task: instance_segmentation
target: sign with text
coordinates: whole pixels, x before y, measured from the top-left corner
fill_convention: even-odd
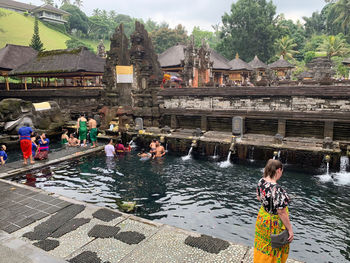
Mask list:
[[[133,66],[116,66],[116,69],[117,83],[133,83]]]

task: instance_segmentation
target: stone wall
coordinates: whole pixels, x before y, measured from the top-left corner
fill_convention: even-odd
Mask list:
[[[234,110],[257,111],[282,111],[305,112],[322,112],[326,111],[339,112],[350,112],[350,100],[341,99],[326,99],[301,96],[292,96],[288,98],[268,97],[253,98],[241,97],[208,97],[194,98],[191,96],[183,96],[179,97],[165,98],[163,106],[167,109],[184,109],[219,110]]]
[[[350,105],[349,95],[350,91],[350,86],[341,87],[337,86],[297,86],[293,87],[250,87],[179,89],[167,89],[158,93],[158,99],[160,104],[161,120],[161,125],[168,125],[174,128],[190,128],[192,122],[194,128],[199,128],[203,130],[226,131],[232,130],[232,117],[240,116],[244,118],[244,132],[249,133],[254,133],[270,135],[280,134],[289,137],[312,137],[320,139],[328,137],[341,141],[350,141]]]
[[[75,119],[76,115],[83,113],[97,112],[97,109],[102,106],[101,104],[103,99],[105,95],[105,91],[100,88],[85,89],[77,88],[62,88],[58,89],[47,89],[29,90],[27,91],[23,90],[19,90],[1,91],[0,95],[0,99],[13,98],[19,98],[28,101],[34,102],[52,101],[56,101],[60,107],[62,111],[67,114],[71,117]]]

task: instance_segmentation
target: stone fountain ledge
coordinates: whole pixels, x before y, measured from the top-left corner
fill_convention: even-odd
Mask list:
[[[42,161],[36,161],[36,163],[32,165],[23,165],[23,160],[18,161],[10,163],[0,167],[0,179],[11,177],[18,174],[26,173],[26,172],[38,169],[55,164],[66,161],[81,157],[82,156],[88,155],[92,153],[102,151],[104,148],[104,146],[99,146],[95,148],[85,147],[68,147],[58,151],[54,152],[50,152],[48,160]]]
[[[253,262],[253,248],[174,227],[154,222],[107,208],[103,208],[47,192],[43,190],[0,179],[0,191],[1,195],[0,206],[0,252],[4,260],[0,262],[32,263],[91,262],[111,263],[120,262],[126,263],[171,262],[239,262],[248,263]],[[290,258],[287,263],[301,263]]]

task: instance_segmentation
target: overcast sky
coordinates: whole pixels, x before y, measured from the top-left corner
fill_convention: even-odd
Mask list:
[[[82,10],[88,15],[92,15],[92,10],[97,8],[104,9],[108,11],[113,10],[117,13],[127,14],[133,17],[140,18],[144,20],[151,19],[158,22],[167,22],[172,28],[178,24],[185,25],[188,32],[192,32],[193,26],[200,26],[200,29],[211,30],[211,25],[217,24],[221,22],[221,17],[225,12],[229,12],[231,4],[237,0],[177,0],[173,1],[155,0],[83,0],[83,6]],[[272,0],[277,7],[277,13],[284,13],[286,18],[296,20],[300,19],[304,16],[310,16],[316,10],[321,11],[325,4],[325,0]],[[39,5],[43,2],[39,0],[16,0],[19,1]],[[58,5],[61,1],[54,0]]]

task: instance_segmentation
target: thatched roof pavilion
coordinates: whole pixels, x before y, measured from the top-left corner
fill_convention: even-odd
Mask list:
[[[180,44],[169,48],[162,53],[158,56],[158,60],[160,64],[162,69],[165,70],[177,69],[181,67],[182,67],[182,60],[183,62],[185,56],[184,51],[186,47],[185,45]],[[221,70],[219,69],[229,70],[230,66],[227,59],[222,56],[214,50],[210,48],[210,59],[213,63],[213,70]]]
[[[253,68],[247,63],[241,59],[240,60],[239,56],[237,52],[235,59],[231,60],[229,63],[229,64],[231,67],[229,76],[230,80],[237,82],[243,82],[249,75],[253,70]]]
[[[86,78],[97,77],[101,78],[103,74],[104,70],[105,59],[99,57],[84,47],[81,47],[76,49],[56,50],[40,52],[36,57],[27,63],[11,71],[9,75],[24,78],[30,77],[35,78],[48,78],[48,85],[50,85],[50,78],[60,78],[65,80],[70,79],[80,80],[80,85],[84,86],[84,81]],[[54,86],[58,86],[56,82]]]
[[[252,61],[248,63],[253,69],[258,70],[266,70],[268,67],[268,65],[264,63],[263,63],[256,55]]]
[[[244,61],[240,59],[238,54],[237,52],[235,59],[231,60],[229,63],[230,66],[232,71],[252,71],[253,69],[249,64]]]
[[[37,55],[37,51],[30,47],[10,44],[6,44],[5,48],[0,49],[0,76],[4,76],[6,81],[6,85],[7,91],[9,88],[8,75],[10,71],[17,68],[33,59]]]
[[[296,67],[290,63],[283,58],[283,56],[281,56],[278,60],[270,64],[269,63],[269,68],[276,70],[281,69],[291,69]]]
[[[283,56],[281,56],[280,59],[270,64],[269,63],[269,68],[277,72],[277,76],[281,77],[285,77],[287,74],[287,72],[290,72],[295,66],[290,63],[283,58]]]

